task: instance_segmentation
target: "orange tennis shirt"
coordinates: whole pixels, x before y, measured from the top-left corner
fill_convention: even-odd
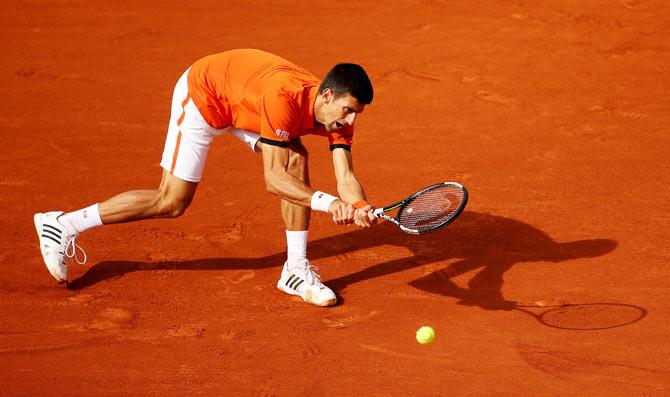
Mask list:
[[[205,120],[213,128],[222,129],[232,125],[237,128],[259,133],[261,137],[261,142],[286,147],[291,140],[306,134],[314,134],[328,137],[331,150],[336,147],[348,149],[352,143],[353,127],[346,125],[337,131],[329,132],[320,124],[315,122],[314,107],[320,80],[304,69],[280,57],[260,50],[250,49],[236,49],[205,57],[195,62],[191,67],[188,74],[188,90],[191,98]]]

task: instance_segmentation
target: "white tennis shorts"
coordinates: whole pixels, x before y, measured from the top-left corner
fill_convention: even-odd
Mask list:
[[[173,92],[171,114],[161,163],[162,167],[178,178],[191,182],[200,182],[204,168],[210,144],[214,136],[229,132],[245,143],[254,151],[258,151],[256,145],[261,136],[257,133],[235,128],[231,126],[221,129],[212,128],[204,119],[188,94],[187,76],[188,68],[178,81]]]

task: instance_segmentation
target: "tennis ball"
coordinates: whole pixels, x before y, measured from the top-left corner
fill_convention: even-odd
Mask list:
[[[434,340],[436,335],[434,329],[429,326],[421,326],[416,332],[416,340],[421,344],[427,344],[433,341]]]

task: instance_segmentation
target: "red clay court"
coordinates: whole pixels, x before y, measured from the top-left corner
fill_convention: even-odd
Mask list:
[[[469,1],[412,0],[391,2],[143,1],[106,2],[10,0],[0,3],[0,95],[2,239],[0,265],[0,390],[8,395],[95,394],[316,395],[666,395],[670,393],[669,224],[670,7],[665,2],[648,0]],[[372,203],[383,206],[432,183],[450,179],[467,185],[471,195],[467,210],[448,228],[425,236],[410,236],[385,223],[367,230],[335,226],[324,213],[313,216],[308,255],[342,303],[332,308],[314,308],[275,289],[286,250],[278,199],[265,191],[260,158],[229,135],[216,139],[193,204],[182,218],[102,227],[84,234],[78,241],[90,254],[87,266],[70,266],[70,289],[57,285],[42,263],[32,221],[33,212],[77,209],[132,188],[156,188],[161,176],[160,162],[174,84],[184,69],[199,57],[232,48],[258,48],[278,54],[322,77],[335,62],[362,63],[375,86],[375,99],[357,122],[353,151],[356,170]],[[307,137],[313,186],[335,192],[331,157],[322,137]],[[422,325],[432,325],[438,336],[432,344],[418,345],[413,332]]]

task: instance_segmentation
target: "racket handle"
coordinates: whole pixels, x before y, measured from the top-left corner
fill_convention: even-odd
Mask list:
[[[394,218],[383,213],[383,208],[378,208],[372,211],[372,212],[375,217],[388,221],[400,226],[399,222]]]

